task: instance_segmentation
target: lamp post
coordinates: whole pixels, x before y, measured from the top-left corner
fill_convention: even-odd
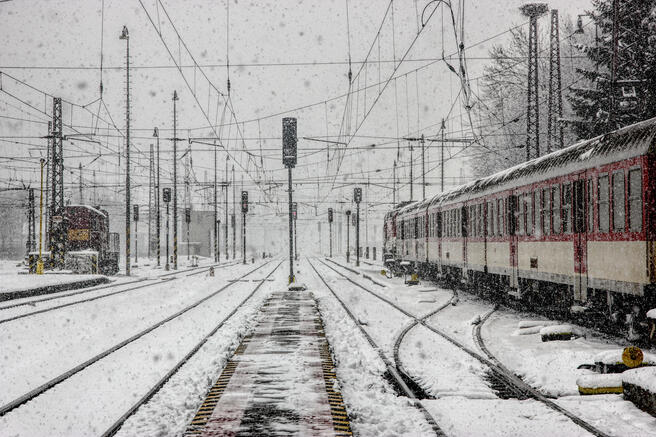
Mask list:
[[[160,205],[160,151],[159,132],[157,126],[154,129],[153,135],[156,139],[156,193],[155,197],[156,209],[156,229],[157,239],[156,237],[157,245],[157,266],[160,267],[160,258],[161,254],[160,241],[161,226],[160,222],[161,218]]]
[[[347,238],[346,253],[347,263],[350,262],[350,233],[349,229],[350,225],[350,218],[351,212],[352,211],[348,210],[345,212],[347,217],[346,224]]]
[[[119,39],[126,41],[126,258],[126,275],[130,277],[130,246],[131,242],[130,237],[130,164],[130,81],[129,68],[130,64],[129,53],[129,35],[127,27],[123,26],[122,32]]]
[[[174,90],[173,96],[172,101],[173,99],[173,259],[174,269],[178,270],[178,260],[177,253],[178,249],[177,240],[177,190],[177,120],[177,108],[176,103],[178,100],[177,91]]]

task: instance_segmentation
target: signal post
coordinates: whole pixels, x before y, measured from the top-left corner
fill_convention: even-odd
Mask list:
[[[166,205],[166,258],[165,269],[166,271],[170,270],[169,244],[169,225],[170,213],[169,206],[171,199],[171,188],[163,188],[163,200]]]
[[[332,208],[328,208],[328,212],[329,232],[329,257],[332,258],[332,232],[333,214],[333,210]]]
[[[288,168],[288,196],[289,218],[289,261],[290,265],[289,284],[295,282],[293,263],[294,259],[293,246],[293,229],[292,206],[293,199],[292,184],[292,169],[295,165],[297,161],[297,122],[296,118],[288,117],[282,119],[283,140],[282,155],[283,164]]]
[[[242,231],[243,239],[243,243],[242,247],[243,251],[243,264],[247,264],[246,257],[246,217],[248,210],[248,191],[242,191],[241,196],[241,207],[243,218],[242,216],[243,233]]]
[[[360,203],[362,199],[362,190],[359,186],[354,189],[354,200],[356,204],[356,214],[355,218],[356,222],[356,266],[360,266],[360,246],[359,242],[360,224]]]

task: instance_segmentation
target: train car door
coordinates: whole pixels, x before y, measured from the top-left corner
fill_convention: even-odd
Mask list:
[[[516,211],[518,207],[518,197],[512,194],[507,199],[506,216],[508,231],[508,236],[510,247],[510,266],[511,270],[510,279],[510,285],[511,289],[518,290],[518,242],[516,232]]]
[[[574,297],[576,301],[583,302],[587,301],[587,233],[593,231],[588,225],[589,221],[588,219],[590,208],[593,204],[591,195],[593,195],[592,182],[591,178],[586,178],[585,172],[578,175],[579,179],[575,180],[573,184],[573,221],[572,225],[573,231],[574,257]]]

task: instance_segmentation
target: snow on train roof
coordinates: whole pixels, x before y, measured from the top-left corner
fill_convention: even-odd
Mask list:
[[[65,206],[69,207],[86,208],[97,214],[102,215],[106,215],[106,213],[96,208],[89,205],[84,205],[74,204],[70,204],[72,205],[67,205]]]
[[[443,203],[463,195],[479,192],[491,187],[514,181],[534,175],[546,173],[550,170],[559,169],[574,171],[576,167],[587,168],[591,162],[597,161],[598,165],[605,163],[609,157],[617,160],[648,153],[656,136],[656,118],[652,118],[591,139],[581,141],[570,146],[517,165],[488,176],[454,188],[420,203],[424,205],[435,205]],[[399,209],[399,213],[411,210],[406,207]],[[414,202],[413,207],[420,207],[419,202]]]

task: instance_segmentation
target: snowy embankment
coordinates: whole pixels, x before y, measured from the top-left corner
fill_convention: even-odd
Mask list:
[[[256,284],[250,281],[236,283],[197,307],[174,319],[89,367],[28,403],[0,418],[0,428],[8,435],[96,435],[103,432],[145,393],[206,334],[252,291]],[[255,266],[237,266],[217,277],[196,277],[164,282],[149,292],[132,294],[128,293],[59,310],[8,324],[3,329],[1,343],[13,349],[6,353],[5,360],[17,361],[0,367],[0,385],[8,389],[1,393],[3,404],[30,389],[117,343],[209,294]],[[192,374],[184,383],[199,390],[214,375],[200,372]],[[227,347],[233,344],[241,330],[234,326],[232,330],[221,329],[217,334]],[[262,279],[276,264],[270,264],[250,275],[248,279]],[[212,356],[214,366],[223,360],[224,354]],[[180,430],[185,419],[178,416],[174,421]],[[244,318],[250,311],[248,304],[240,313]],[[193,414],[194,406],[190,404],[183,413]],[[193,395],[197,398],[202,395],[200,391]],[[272,283],[266,282],[264,290]]]
[[[107,277],[100,275],[88,275],[57,273],[47,273],[42,275],[13,273],[3,272],[0,276],[0,301],[11,300],[37,294],[44,294],[99,284],[103,282],[110,282]]]

